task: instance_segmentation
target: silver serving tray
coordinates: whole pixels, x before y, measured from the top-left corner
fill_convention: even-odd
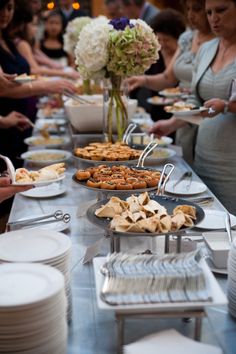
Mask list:
[[[180,230],[175,231],[171,231],[167,233],[143,233],[125,232],[121,233],[113,230],[113,233],[120,236],[154,236],[173,235],[177,235],[189,230],[194,227],[203,220],[205,214],[202,208],[196,204],[189,201],[183,199],[170,197],[166,196],[159,196],[154,193],[149,193],[149,197],[164,206],[169,214],[172,214],[173,209],[178,205],[190,205],[196,207],[196,219],[194,222],[194,226],[181,228]],[[104,199],[95,204],[88,208],[87,213],[87,217],[90,222],[101,228],[105,230],[110,230],[110,223],[111,219],[107,218],[100,218],[95,215],[95,211],[103,205],[107,203],[107,199]],[[125,197],[121,198],[125,200]]]

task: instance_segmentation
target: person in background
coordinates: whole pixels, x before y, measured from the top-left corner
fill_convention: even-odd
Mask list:
[[[48,14],[45,20],[44,34],[42,39],[40,43],[40,50],[50,58],[58,62],[64,66],[68,66],[68,57],[67,53],[63,49],[63,21],[61,15],[58,11],[53,11]]]
[[[192,85],[195,99],[190,101],[198,106],[204,105],[208,108],[212,108],[201,114],[205,117],[199,127],[196,144],[195,153],[194,169],[212,191],[219,199],[229,212],[236,214],[236,194],[235,190],[236,172],[236,147],[235,143],[236,129],[236,113],[234,100],[228,102],[231,92],[232,78],[235,77],[236,67],[236,0],[205,0],[205,10],[212,30],[216,38],[206,43],[202,46],[197,54]],[[167,131],[173,131],[186,124],[182,121],[175,118],[175,117],[168,121],[161,121],[157,122],[154,130],[158,135],[166,134]]]
[[[42,1],[40,0],[29,0],[28,2],[33,15],[40,15],[40,14],[42,10]]]
[[[205,12],[205,0],[185,0],[183,3],[187,18],[191,28],[182,34],[179,39],[178,48],[172,60],[164,72],[160,74],[151,76],[141,75],[143,76],[135,76],[129,79],[128,82],[130,90],[143,86],[150,89],[158,91],[177,86],[179,84],[180,88],[184,91],[190,92],[194,65],[197,52],[202,44],[207,41],[211,40],[214,36],[211,31]],[[183,157],[189,164],[193,164],[195,142],[197,133],[197,127],[192,125],[188,125],[176,132],[176,144],[181,146],[183,149]],[[155,132],[155,124],[152,130],[151,128],[151,132]],[[167,135],[173,133],[172,129]]]
[[[163,72],[167,68],[171,61],[178,47],[178,41],[179,37],[185,30],[185,19],[183,15],[179,12],[175,10],[171,9],[164,9],[157,14],[152,20],[150,24],[159,41],[161,45],[161,49],[159,53],[160,56],[157,62],[151,66],[149,70],[144,75],[155,75]],[[149,97],[156,96],[156,92],[146,88],[140,88],[131,92],[131,97],[139,99],[138,100],[139,105],[143,107],[150,113],[153,120],[155,121],[162,118],[169,118],[171,115],[163,110],[163,106],[157,106],[148,104],[147,100]]]
[[[122,7],[120,3],[120,0],[105,0],[104,2],[106,10],[106,14],[109,19],[113,19],[122,17],[123,15],[122,11]]]
[[[62,70],[49,68],[39,65],[35,59],[32,47],[34,44],[35,36],[37,28],[34,23],[34,19],[30,10],[25,0],[15,0],[15,9],[13,18],[10,25],[9,32],[11,37],[14,41],[15,46],[21,55],[26,59],[30,66],[30,70],[31,74],[53,76],[65,77],[66,78],[75,79],[79,78],[79,73],[72,69],[69,71]]]
[[[63,29],[65,29],[69,21],[70,21],[77,17],[83,16],[87,16],[86,12],[79,8],[80,9],[74,9],[73,6],[73,0],[59,0],[59,8],[58,10],[61,15],[63,19]]]
[[[147,23],[149,24],[150,22],[156,14],[160,11],[157,7],[150,3],[144,0],[120,0],[123,10],[124,15],[129,18],[132,19],[141,19]]]

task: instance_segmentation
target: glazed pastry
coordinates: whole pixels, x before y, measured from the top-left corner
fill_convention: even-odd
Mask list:
[[[131,183],[123,182],[119,183],[116,184],[116,189],[119,190],[129,190],[133,189],[133,187]]]
[[[114,190],[116,187],[116,183],[115,183],[112,181],[103,181],[101,184],[100,188],[103,189]]]
[[[136,183],[133,183],[133,189],[143,189],[147,188],[147,183],[144,181],[140,180]]]
[[[97,181],[96,179],[91,178],[89,179],[88,179],[86,184],[87,184],[88,187],[95,188],[100,188],[102,182],[101,181]]]
[[[90,172],[86,170],[78,170],[76,173],[76,177],[79,181],[83,181],[89,179],[91,176]]]

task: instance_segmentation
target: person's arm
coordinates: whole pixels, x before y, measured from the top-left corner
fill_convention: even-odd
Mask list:
[[[152,90],[159,91],[168,88],[176,86],[178,82],[177,78],[175,77],[174,70],[174,66],[176,59],[179,55],[179,49],[177,49],[177,50],[171,61],[166,69],[163,73],[155,75],[148,75],[134,76],[128,79],[127,82],[129,86],[129,91],[131,91],[137,88],[138,87],[144,87]]]
[[[20,54],[26,59],[30,66],[30,70],[31,74],[42,75],[53,76],[57,76],[66,78],[70,78],[74,79],[79,77],[79,74],[75,72],[66,72],[60,69],[52,69],[43,67],[38,65],[35,59],[31,48],[28,42],[23,40],[20,40],[17,44],[17,48]]]
[[[14,127],[22,131],[26,129],[31,127],[32,125],[27,117],[22,114],[14,111],[4,117],[0,117],[0,129],[6,129]]]
[[[15,75],[6,74],[2,72],[1,67],[0,69],[0,93],[3,90],[14,87],[14,86],[18,86],[16,85],[18,84],[13,81],[14,79],[17,75],[13,74]]]
[[[171,119],[164,120],[160,120],[155,123],[149,131],[149,134],[153,133],[159,137],[165,136],[169,135],[174,132],[178,129],[187,125],[187,123],[186,122],[181,120],[174,117],[169,118]]]
[[[34,96],[53,94],[56,93],[61,94],[66,90],[70,92],[70,93],[74,93],[76,92],[76,88],[71,82],[64,79],[59,79],[61,80],[47,80],[49,81],[41,80],[36,80],[33,82],[23,84],[19,84],[15,87],[11,88],[5,88],[4,90],[0,90],[0,97],[19,98],[24,98]]]
[[[7,199],[8,199],[15,195],[16,193],[21,192],[28,190],[32,188],[32,186],[13,186],[11,185],[11,181],[9,177],[0,177],[0,203]]]

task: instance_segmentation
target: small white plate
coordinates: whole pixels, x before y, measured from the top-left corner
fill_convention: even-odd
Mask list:
[[[175,110],[168,112],[173,114],[177,117],[190,117],[201,113],[208,110],[208,108],[204,107],[200,107],[200,108],[188,110],[189,111],[173,111]]]
[[[144,163],[145,166],[145,164],[148,165],[154,163],[162,163],[172,158],[176,155],[176,152],[174,150],[166,148],[158,148],[156,149],[155,149],[150,157],[147,157]]]
[[[225,220],[226,214],[224,211],[214,210],[205,210],[205,216],[203,220],[198,224],[196,226],[197,228],[204,229],[214,230],[219,229],[225,229]],[[232,227],[236,226],[236,218],[234,215],[230,214],[231,225]]]
[[[212,259],[207,258],[206,261],[209,267],[213,273],[217,274],[228,275],[228,271],[227,269],[223,269],[217,268],[215,266],[211,260]]]
[[[21,192],[20,194],[26,197],[33,198],[49,198],[61,195],[65,193],[67,189],[67,187],[63,185],[56,183],[53,185],[54,184],[47,186],[37,187],[24,192]]]
[[[62,146],[69,143],[70,140],[69,137],[63,137],[56,135],[51,135],[50,138],[52,139],[50,143],[47,143],[47,140],[45,139],[40,135],[38,136],[34,136],[24,139],[24,143],[28,145],[28,146],[37,147],[43,146],[48,147],[57,147]],[[40,144],[36,144],[37,140],[40,140],[38,139],[42,140],[42,143]],[[58,142],[55,140],[54,141],[56,142],[53,142],[53,139],[60,139],[62,141]]]
[[[23,183],[19,183],[15,182],[11,184],[14,186],[32,186],[30,185],[35,186],[46,186],[55,182],[58,182],[64,179],[65,177],[64,173],[62,176],[61,174],[58,178],[54,179],[41,181],[36,181]]]
[[[147,102],[150,104],[160,106],[168,105],[173,104],[174,100],[170,98],[161,97],[157,96],[155,96],[147,98]]]
[[[131,141],[131,145],[146,145],[151,142],[151,137],[148,135],[144,133],[139,133],[135,134],[131,134],[130,141]],[[154,138],[154,140],[153,141],[158,143],[158,147],[164,147],[169,145],[172,144],[173,140],[173,139],[167,136],[163,136],[160,138]]]
[[[182,96],[182,92],[174,92],[168,90],[168,89],[164,89],[166,90],[159,91],[159,94],[163,96],[173,98],[177,97],[181,97]]]
[[[36,77],[31,75],[26,75],[28,76],[22,76],[22,77],[20,76],[15,78],[14,81],[18,83],[28,83],[36,80]]]
[[[46,149],[40,150],[42,149],[36,150],[34,150],[26,152],[21,155],[21,158],[29,162],[36,164],[43,165],[47,165],[56,163],[63,162],[70,158],[72,155],[71,153],[65,150],[50,149]],[[37,156],[41,156],[38,159]]]
[[[206,191],[207,189],[206,185],[202,183],[194,181],[192,181],[189,189],[188,190],[189,183],[190,183],[188,179],[186,180],[184,180],[179,183],[174,187],[174,184],[178,181],[176,180],[172,180],[168,182],[167,182],[165,190],[168,193],[178,195],[184,195],[186,196],[191,195],[200,194]]]

